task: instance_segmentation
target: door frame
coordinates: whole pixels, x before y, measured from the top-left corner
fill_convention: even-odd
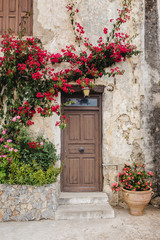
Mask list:
[[[98,85],[93,88],[90,93],[90,97],[97,97],[98,99],[98,107],[95,108],[96,112],[98,109],[99,113],[99,118],[100,128],[101,130],[99,134],[98,145],[99,150],[98,163],[99,173],[98,171],[99,185],[99,192],[102,192],[103,190],[103,175],[102,156],[102,94],[104,91],[104,87],[106,87],[102,85]],[[65,98],[68,97],[74,97],[72,98],[83,96],[82,89],[80,88],[81,87],[76,85],[71,88],[75,90],[75,91],[76,92],[71,95],[67,94],[61,94],[62,112],[64,111],[64,107],[63,103],[65,102]],[[61,130],[61,163],[63,166],[63,161],[65,153],[64,152],[64,132],[65,131]],[[72,110],[93,110],[94,112],[94,107],[72,107]],[[65,191],[64,190],[63,185],[64,187],[63,180],[63,169],[60,176],[60,180],[61,192]],[[71,110],[71,108],[67,109],[69,108],[65,107],[66,110]]]

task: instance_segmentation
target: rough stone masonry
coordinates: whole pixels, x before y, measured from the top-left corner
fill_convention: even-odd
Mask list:
[[[13,221],[27,221],[45,219],[54,219],[55,215],[55,210],[57,209],[58,203],[58,193],[59,195],[58,183],[54,183],[49,185],[37,187],[38,186],[16,185],[10,185],[0,184],[0,222]]]

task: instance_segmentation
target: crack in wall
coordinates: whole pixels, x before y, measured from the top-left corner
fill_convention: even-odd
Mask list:
[[[128,145],[132,145],[132,143],[130,141],[130,135],[131,131],[133,132],[134,130],[138,130],[139,132],[140,128],[138,127],[137,126],[137,125],[131,121],[130,116],[126,114],[123,114],[119,116],[116,121],[119,121],[121,124],[120,128],[122,131],[122,136],[125,138]],[[141,139],[140,137],[139,141]],[[124,129],[125,128],[127,129]]]

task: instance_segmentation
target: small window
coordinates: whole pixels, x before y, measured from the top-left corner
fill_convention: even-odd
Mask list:
[[[67,98],[66,101],[66,103],[72,102],[72,103],[67,105],[68,107],[72,107],[76,106],[83,107],[87,106],[90,107],[97,107],[98,105],[98,99],[96,98]]]
[[[29,36],[33,34],[33,0],[0,0],[0,35],[5,34],[5,32],[9,29],[11,29],[12,30],[14,34],[18,34],[19,30],[21,30],[21,26],[18,25],[22,22],[22,18],[26,15],[27,12],[31,13],[31,14],[26,21],[26,25],[25,26],[26,30],[26,34],[25,35]]]

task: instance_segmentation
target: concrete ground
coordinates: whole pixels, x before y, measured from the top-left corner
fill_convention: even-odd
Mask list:
[[[26,222],[10,222],[0,223],[0,240],[160,240],[160,209],[154,208],[152,206],[148,206],[145,211],[144,216],[135,217],[130,215],[127,209],[117,208],[119,207],[114,208],[115,210],[115,219],[105,219],[83,220],[59,220],[55,221],[51,220],[34,221]]]

